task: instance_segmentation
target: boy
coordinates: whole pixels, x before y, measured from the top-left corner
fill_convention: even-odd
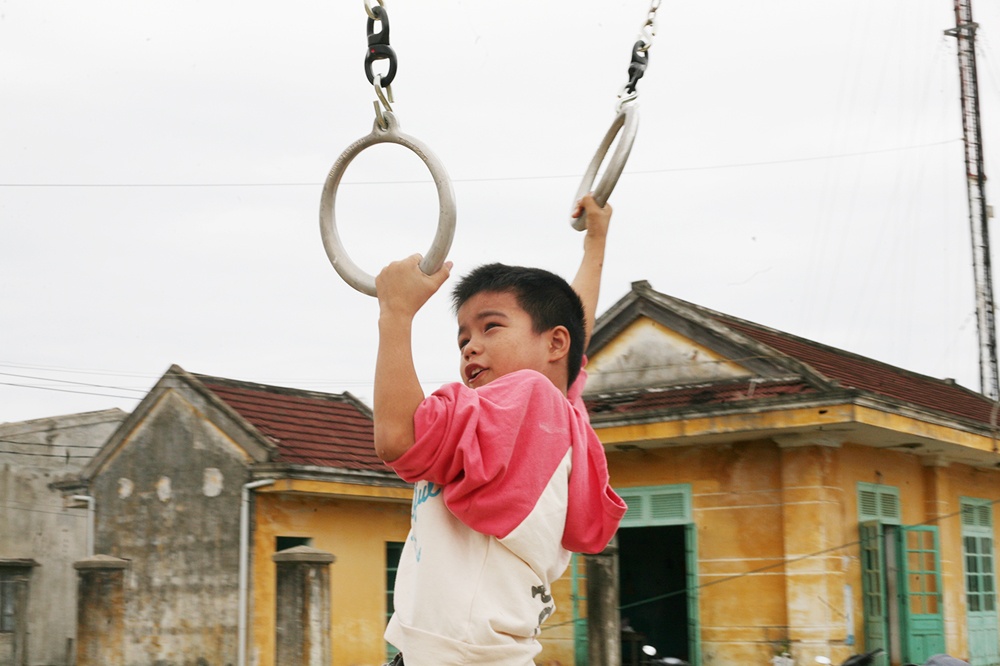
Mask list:
[[[456,666],[460,665],[529,666],[542,647],[536,640],[542,623],[555,609],[549,587],[567,568],[571,552],[600,552],[614,534],[627,507],[609,486],[606,459],[580,398],[585,380],[583,353],[593,328],[611,207],[600,208],[589,194],[578,206],[576,216],[586,209],[588,222],[582,262],[572,287],[548,271],[492,264],[475,270],[454,289],[463,384],[448,384],[425,399],[414,369],[411,347],[411,324],[415,314],[449,277],[451,263],[429,277],[418,270],[419,255],[386,266],[376,280],[380,309],[378,354],[375,377],[374,418],[376,453],[404,479],[415,483],[410,532],[400,560],[394,597],[395,611],[384,637],[401,651],[407,666]]]

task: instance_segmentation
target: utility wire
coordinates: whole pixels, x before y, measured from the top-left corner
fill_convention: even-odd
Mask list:
[[[0,382],[0,385],[22,388],[27,388],[85,395],[123,399],[135,400],[139,400],[139,397],[92,392],[82,391],[52,387],[8,382]],[[133,390],[131,389],[123,389],[126,390]]]
[[[940,146],[962,141],[956,138],[922,144],[854,152],[775,160],[641,170],[625,170],[624,175],[652,175],[665,173],[688,172],[779,165],[847,158],[907,151]],[[36,183],[0,183],[1,188],[101,188],[105,189],[124,188],[249,188],[304,187],[318,187],[322,183],[315,182],[187,183]],[[530,181],[564,179],[580,179],[581,173],[560,175],[545,175],[471,178],[451,178],[452,182],[465,182],[469,183]],[[341,186],[373,186],[430,183],[429,179],[414,180],[382,181],[344,181]]]
[[[747,576],[785,567],[786,565],[821,556],[863,544],[866,539],[860,538],[856,540],[789,559],[782,559],[772,564],[762,566],[743,572],[696,585],[695,589],[699,591],[709,587],[738,580]],[[628,609],[682,595],[688,594],[689,589],[685,588],[645,598],[635,602],[618,606],[619,611]],[[961,516],[962,508],[951,513],[935,517],[913,525],[899,527],[910,527],[929,526],[945,520]],[[582,617],[542,627],[543,631],[575,623],[588,618]],[[1000,500],[993,500],[988,503],[991,507],[999,504]]]
[[[119,390],[133,391],[142,393],[146,393],[145,389],[134,388],[97,384],[52,378],[3,372],[0,372],[0,376],[4,376],[43,381],[48,381],[81,386]]]

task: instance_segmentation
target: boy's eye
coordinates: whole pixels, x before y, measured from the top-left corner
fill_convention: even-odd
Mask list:
[[[458,344],[460,350],[464,348],[468,343],[468,339],[466,338],[463,338],[459,339]]]
[[[496,322],[489,322],[484,326],[484,330],[489,330],[493,328],[498,327],[500,324]]]

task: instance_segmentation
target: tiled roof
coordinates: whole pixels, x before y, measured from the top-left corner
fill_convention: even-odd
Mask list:
[[[799,361],[805,363],[845,388],[859,389],[959,417],[990,424],[994,403],[982,395],[952,382],[925,376],[867,358],[745,321],[719,315],[717,321],[743,334]]]
[[[201,375],[194,375],[206,387],[273,442],[277,449],[279,461],[294,464],[357,470],[388,471],[373,451],[373,423],[370,410],[350,394],[330,394],[257,384]]]
[[[647,413],[655,413],[666,409],[681,410],[685,408],[762,400],[818,392],[799,378],[769,380],[755,379],[751,381],[745,379],[716,383],[647,389],[630,393],[587,395],[585,399],[588,410],[596,420],[605,415]]]
[[[722,354],[749,354],[747,368],[756,374],[753,394],[748,391],[748,380],[740,380],[623,390],[609,394],[589,394],[585,399],[597,419],[604,413],[613,419],[615,414],[635,416],[669,410],[682,413],[700,406],[737,406],[741,401],[750,409],[749,400],[794,400],[794,394],[842,399],[845,391],[854,391],[945,416],[989,426],[997,419],[993,412],[997,405],[985,396],[948,380],[933,378],[709,309],[656,291],[645,281],[633,282],[631,292],[605,312],[598,321],[593,340],[600,346],[606,345],[634,317],[648,316],[668,327],[682,326],[687,332],[704,331],[704,344],[712,345],[721,342],[719,349]]]

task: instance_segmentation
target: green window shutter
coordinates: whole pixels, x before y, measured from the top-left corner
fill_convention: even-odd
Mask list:
[[[859,522],[876,521],[883,524],[901,525],[901,513],[899,491],[897,487],[858,482],[858,506]]]
[[[676,485],[622,488],[617,491],[629,507],[621,523],[621,527],[629,527],[663,525],[681,525],[693,522],[691,506],[691,491],[689,483]]]
[[[992,501],[986,500],[962,497],[960,501],[961,503],[961,517],[962,529],[964,533],[975,532],[992,533],[993,522],[992,519]]]

